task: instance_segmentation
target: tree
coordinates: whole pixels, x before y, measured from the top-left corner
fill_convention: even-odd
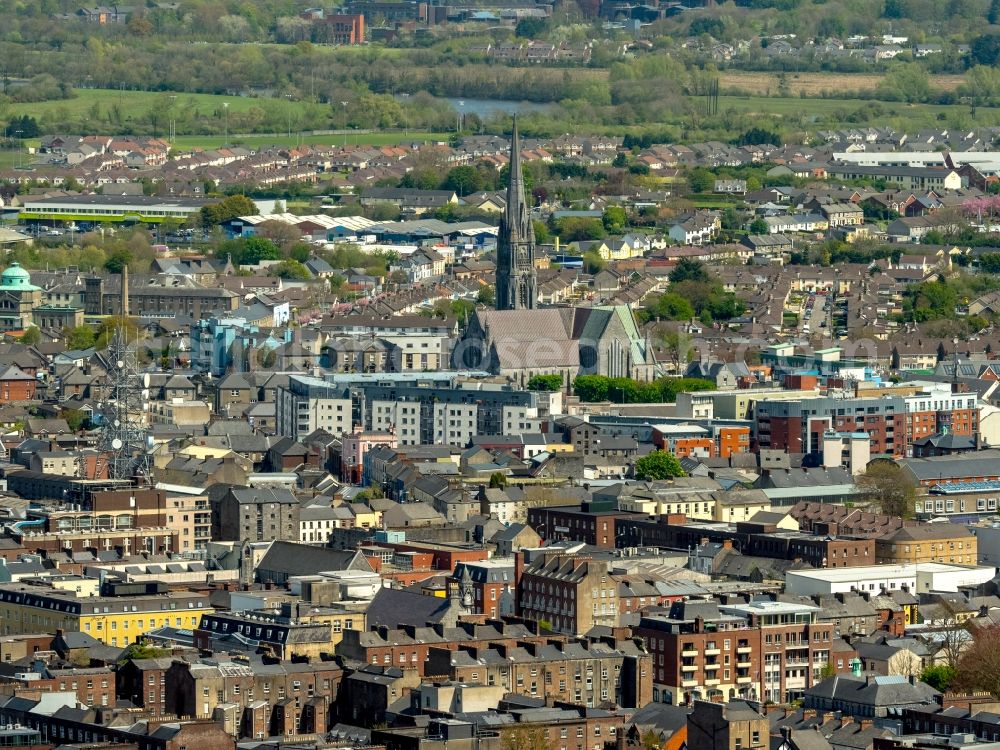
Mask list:
[[[80,430],[88,422],[88,418],[85,412],[75,409],[64,410],[62,414],[68,425],[73,432]]]
[[[506,475],[502,472],[497,471],[492,473],[489,480],[489,488],[502,488],[507,486],[507,480]]]
[[[475,167],[467,165],[453,167],[448,173],[442,186],[445,190],[452,190],[460,196],[465,196],[475,192],[481,189],[481,177],[479,172]]]
[[[295,260],[289,259],[276,264],[269,269],[271,273],[279,278],[293,280],[309,280],[311,277],[309,270],[301,263]]]
[[[979,65],[990,66],[996,65],[1000,56],[1000,35],[993,33],[975,37],[971,42],[970,47],[970,57],[973,62]]]
[[[926,68],[918,62],[899,64],[891,69],[886,75],[879,86],[879,90],[883,98],[916,103],[927,101],[931,93],[930,79]]]
[[[958,662],[954,681],[954,685],[965,691],[983,691],[991,693],[995,697],[1000,698],[1000,625],[989,625],[975,629]]]
[[[980,270],[987,273],[1000,274],[1000,253],[986,253],[978,257],[978,265]]]
[[[65,333],[65,342],[68,350],[84,350],[94,346],[96,339],[96,335],[94,331],[90,326],[82,325],[67,330]]]
[[[124,268],[134,260],[133,255],[129,250],[123,248],[114,251],[107,259],[104,264],[104,268],[111,273],[121,274]]]
[[[720,18],[707,16],[699,16],[692,21],[687,32],[689,36],[699,36],[706,34],[718,40],[724,33],[724,26],[723,22]]]
[[[731,231],[740,229],[742,222],[741,214],[736,208],[729,206],[724,209],[720,217],[721,229]]]
[[[905,470],[893,461],[885,459],[872,461],[865,472],[856,477],[856,484],[866,496],[870,504],[883,513],[904,518],[913,518],[916,484]]]
[[[280,248],[288,248],[302,240],[302,232],[291,224],[273,219],[269,219],[261,223],[254,228],[254,237],[261,237],[269,240]]]
[[[482,305],[491,306],[495,304],[495,288],[492,286],[483,286],[478,290],[476,299],[477,303]]]
[[[299,243],[294,245],[289,249],[288,254],[290,259],[304,264],[310,259],[312,252],[310,246],[304,243]]]
[[[920,675],[920,680],[940,692],[946,692],[951,684],[955,679],[957,674],[956,668],[945,664],[933,664],[926,667]]]
[[[679,461],[675,455],[666,451],[658,450],[650,453],[636,461],[634,467],[635,478],[643,480],[662,480],[677,477],[685,477],[686,473],[681,466]]]
[[[608,206],[604,211],[602,217],[602,222],[606,231],[613,234],[620,233],[625,227],[627,223],[627,215],[623,207],[617,206]]]
[[[18,339],[18,341],[23,344],[30,345],[35,345],[41,343],[41,333],[37,326],[31,325]]]
[[[584,402],[606,401],[610,385],[610,378],[597,375],[580,375],[575,378],[573,382],[573,388],[575,393],[580,400]]]
[[[667,330],[660,337],[660,342],[670,355],[671,360],[674,364],[675,368],[675,372],[680,370],[682,366],[690,360],[694,352],[694,348],[691,343],[691,339],[690,335],[678,330]]]
[[[544,19],[531,17],[526,17],[519,20],[515,27],[515,36],[528,39],[534,39],[545,32],[547,25]]]
[[[596,274],[603,270],[607,267],[607,263],[597,250],[591,250],[583,253],[584,272],[590,274]]]
[[[688,174],[688,184],[692,192],[697,193],[704,193],[711,192],[714,187],[715,175],[704,167],[698,167],[691,170]]]
[[[769,233],[769,227],[766,221],[762,218],[756,218],[749,225],[748,230],[750,234],[761,235],[765,235]]]
[[[753,145],[761,145],[768,144],[778,146],[782,145],[780,135],[776,132],[757,127],[753,127],[741,134],[738,138],[733,141],[734,145],[740,146]]]
[[[234,265],[257,265],[263,260],[278,260],[282,257],[277,246],[268,239],[260,237],[251,237],[249,238],[240,238],[221,243],[216,252],[216,256],[220,258],[229,258]]]
[[[584,240],[594,240],[603,238],[606,234],[603,223],[600,219],[581,217],[567,217],[559,220],[559,233],[563,241],[570,242]]]
[[[253,201],[244,195],[230,195],[217,202],[207,204],[200,209],[200,219],[203,226],[207,228],[213,227],[237,217],[242,216],[256,215],[258,210]]]
[[[653,729],[648,729],[642,736],[642,745],[645,750],[662,750],[663,744],[663,737]]]
[[[546,375],[537,375],[533,376],[528,380],[527,389],[531,391],[538,391],[555,392],[561,390],[563,381],[562,376],[555,374],[550,374]]]
[[[657,298],[648,309],[650,314],[656,318],[664,320],[689,320],[695,317],[695,311],[691,303],[687,298],[673,292],[669,292]]]
[[[38,122],[35,118],[26,114],[19,117],[13,117],[5,127],[5,132],[11,136],[16,136],[22,139],[35,138],[39,136],[41,132]]]
[[[671,284],[676,284],[687,281],[695,281],[702,282],[711,280],[708,273],[701,262],[686,258],[682,258],[668,276]]]

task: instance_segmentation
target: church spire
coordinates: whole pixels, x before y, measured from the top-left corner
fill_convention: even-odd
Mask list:
[[[535,240],[523,177],[520,139],[515,114],[513,123],[505,210],[500,222],[497,247],[497,283],[496,306],[498,310],[525,309],[534,309],[537,301],[537,282],[534,265],[534,248]]]
[[[523,172],[520,141],[517,123],[517,114],[513,118],[513,124],[505,214],[505,219],[510,231],[510,237],[512,241],[534,241],[533,230],[529,217]]]

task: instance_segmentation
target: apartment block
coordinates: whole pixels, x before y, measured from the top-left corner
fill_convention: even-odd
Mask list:
[[[675,602],[667,611],[644,615],[634,633],[645,640],[647,649],[653,656],[654,700],[680,706],[694,700],[726,701],[734,698],[787,702],[801,697],[804,690],[820,680],[822,671],[830,659],[832,625],[818,620],[820,608],[812,605],[755,599],[749,603],[723,605],[714,600],[694,600]]]
[[[52,553],[70,550],[75,552],[120,550],[125,555],[146,551],[156,554],[181,551],[181,538],[194,539],[193,518],[187,535],[182,527],[183,520],[172,521],[165,491],[133,488],[126,490],[95,491],[87,493],[83,501],[28,510],[28,522],[14,532],[14,538],[32,551]],[[19,471],[13,477],[36,473]]]
[[[979,431],[979,411],[976,394],[958,392],[954,393],[948,384],[929,384],[916,394],[869,397],[844,397],[823,396],[787,401],[769,399],[756,404],[754,436],[758,447],[781,450],[791,453],[822,454],[825,434],[830,433],[865,433],[869,436],[872,454],[887,454],[902,458],[911,454],[913,441],[942,432],[951,432],[957,435],[974,436]]]
[[[352,400],[333,384],[320,379],[306,376],[291,376],[287,386],[281,386],[277,389],[275,406],[277,434],[299,439],[319,429],[323,429],[335,435],[353,432]]]

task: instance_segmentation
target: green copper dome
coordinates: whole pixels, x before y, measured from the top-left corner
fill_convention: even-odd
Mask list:
[[[18,289],[29,290],[37,288],[32,285],[29,272],[22,268],[18,262],[13,262],[0,276],[0,287]]]

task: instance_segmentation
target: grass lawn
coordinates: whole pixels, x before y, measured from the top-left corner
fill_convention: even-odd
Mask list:
[[[194,108],[203,113],[218,112],[219,117],[223,117],[223,104],[228,103],[231,113],[245,112],[254,107],[279,107],[284,109],[290,106],[294,114],[296,109],[304,107],[308,103],[295,101],[290,102],[282,98],[250,97],[164,92],[132,91],[121,91],[110,89],[82,89],[75,89],[77,95],[71,99],[29,103],[16,103],[9,105],[8,110],[12,114],[40,117],[55,111],[65,111],[73,115],[86,114],[96,105],[103,110],[118,106],[125,118],[139,118],[158,102],[172,102],[172,106],[178,109]]]
[[[941,116],[947,119],[960,118],[981,126],[1000,123],[1000,108],[979,107],[975,121],[972,119],[969,106],[962,104],[951,105],[917,104],[858,99],[828,99],[789,97],[750,97],[722,96],[718,100],[720,110],[732,109],[760,114],[787,115],[802,116],[820,121],[827,121],[841,113],[847,114],[877,105],[885,109],[887,119],[916,120],[926,122],[937,121]]]

